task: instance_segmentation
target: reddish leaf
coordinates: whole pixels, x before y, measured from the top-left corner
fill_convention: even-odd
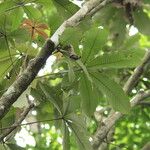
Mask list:
[[[48,29],[48,26],[47,25],[43,23],[39,23],[35,21],[33,21],[29,19],[25,19],[22,24],[21,27],[22,27],[28,30],[28,31],[31,35],[31,38],[34,39],[38,36],[36,35],[39,35],[43,37],[45,39],[47,39],[48,38],[48,34],[46,33],[45,32],[46,29]]]

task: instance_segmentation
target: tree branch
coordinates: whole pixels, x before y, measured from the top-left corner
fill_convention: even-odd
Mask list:
[[[105,6],[113,1],[114,0],[101,0],[101,3],[97,6],[91,11],[89,11],[91,12],[87,15],[92,16],[101,9]]]
[[[34,79],[39,71],[45,63],[47,59],[52,53],[54,50],[54,44],[51,40],[47,40],[39,54],[35,58],[30,61],[27,67],[24,71],[14,82],[2,96],[0,99],[0,118],[1,120],[4,116],[9,110],[12,105],[23,92],[24,92]]]
[[[111,128],[115,125],[116,121],[120,119],[120,118],[124,115],[119,112],[115,112],[113,113],[106,118],[103,122],[101,127],[99,128],[98,129],[93,137],[92,145],[94,149],[97,149],[102,142],[103,142]],[[145,92],[139,92],[133,99],[132,97],[131,103],[131,107],[133,107],[137,105],[138,103],[139,105],[139,102],[150,96],[150,90]]]
[[[92,144],[94,149],[97,149],[106,137],[108,133],[118,119],[119,119],[124,115],[119,112],[114,112],[114,113],[109,115],[106,119],[103,124],[103,126],[100,126],[97,130],[94,136],[93,135],[93,140]],[[150,57],[150,51],[147,51],[140,65],[137,67],[136,68],[131,76],[126,83],[123,89],[124,89],[125,93],[129,94],[136,84],[140,77],[143,73],[147,64],[149,63]],[[150,89],[149,91],[143,92],[138,93],[131,101],[131,107],[133,107],[138,104],[144,99],[150,96]]]
[[[0,142],[2,142],[6,136],[7,136],[20,125],[23,120],[25,119],[29,112],[34,106],[34,105],[32,102],[23,112],[20,117],[11,127],[7,128],[8,129],[4,131],[6,132],[3,132],[0,136]]]
[[[9,110],[12,105],[18,98],[27,88],[35,78],[37,74],[42,67],[45,63],[48,57],[51,55],[55,48],[59,43],[59,38],[66,29],[66,28],[71,27],[77,26],[79,22],[85,18],[87,14],[95,8],[101,1],[102,0],[91,0],[87,2],[86,2],[84,6],[77,12],[71,17],[62,24],[53,35],[51,38],[46,41],[41,51],[36,57],[36,58],[30,61],[28,66],[27,67],[24,71],[17,79],[8,89],[2,96],[0,99],[0,119],[2,119]]]
[[[139,79],[143,73],[147,64],[150,62],[150,50],[149,50],[146,52],[141,64],[137,67],[135,68],[134,72],[127,81],[123,88],[126,93],[129,94],[134,87],[137,83],[139,80]]]

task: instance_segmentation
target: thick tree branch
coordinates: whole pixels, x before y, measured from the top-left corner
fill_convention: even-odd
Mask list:
[[[25,119],[29,112],[34,106],[34,105],[32,102],[23,112],[18,120],[9,128],[3,132],[0,136],[0,142],[2,142],[6,136],[7,136],[20,125],[23,120]]]
[[[59,36],[69,27],[73,27],[77,25],[78,25],[79,22],[85,18],[87,14],[95,8],[101,1],[102,0],[90,0],[76,13],[62,24],[57,30],[51,38],[47,40],[41,51],[36,57],[36,58],[30,61],[29,64],[25,70],[18,78],[8,89],[2,96],[0,99],[0,119],[2,119],[9,110],[12,105],[18,98],[27,88],[31,83],[34,79],[39,71],[45,63],[48,57],[51,55],[55,48],[59,43]]]

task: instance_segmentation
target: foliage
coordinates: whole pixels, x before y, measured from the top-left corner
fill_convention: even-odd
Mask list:
[[[85,150],[93,150],[89,140],[94,131],[97,122],[94,118],[94,112],[98,106],[111,108],[129,116],[126,119],[124,118],[117,123],[114,138],[114,143],[109,143],[109,148],[113,150],[117,147],[139,150],[149,140],[148,127],[145,123],[149,124],[149,109],[140,107],[131,110],[129,100],[136,94],[132,92],[129,96],[123,91],[122,86],[133,72],[134,68],[139,65],[144,55],[147,48],[150,48],[150,9],[150,2],[145,0],[138,5],[134,6],[132,16],[127,15],[123,5],[114,3],[107,5],[96,13],[92,18],[88,17],[77,26],[73,28],[68,28],[60,37],[60,47],[64,52],[65,46],[69,44],[73,45],[74,50],[73,54],[82,57],[76,61],[67,55],[57,55],[52,67],[48,60],[45,66],[49,69],[42,72],[43,76],[38,75],[25,92],[13,106],[9,112],[0,122],[1,128],[11,126],[17,119],[23,107],[27,105],[25,101],[27,94],[33,97],[36,106],[26,119],[27,122],[43,120],[42,122],[23,127],[33,136],[36,142],[36,147],[28,144],[25,147],[17,146],[15,138],[16,133],[22,129],[18,128],[12,136],[8,138],[5,144],[0,144],[0,149],[23,149],[38,150],[55,149],[74,150],[78,149]],[[52,35],[61,24],[64,21],[80,9],[79,6],[68,0],[38,0],[34,1],[28,0],[0,0],[0,62],[1,66],[0,71],[0,95],[2,95],[7,89],[17,78],[20,73],[26,68],[26,64],[39,52],[47,37]],[[149,72],[146,72],[135,90],[144,89],[148,89],[150,80]],[[134,27],[139,31],[131,36]],[[133,18],[133,25],[131,24],[131,16]],[[146,77],[146,81],[142,80]],[[133,117],[136,120],[133,122]]]

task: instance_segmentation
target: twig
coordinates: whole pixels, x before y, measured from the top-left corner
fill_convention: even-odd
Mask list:
[[[21,122],[25,119],[29,112],[34,106],[34,105],[32,102],[23,112],[18,120],[11,126],[7,128],[4,129],[7,129],[7,130],[0,135],[0,142],[3,141],[6,136],[7,136],[14,130],[19,126],[20,126]],[[5,128],[1,128],[3,129]]]
[[[61,116],[60,118],[56,118],[52,119],[41,120],[30,122],[20,124],[14,125],[8,127],[0,128],[0,130],[6,130],[12,128],[16,127],[15,128],[17,127],[24,126],[28,125],[41,123],[54,121],[63,119]]]

